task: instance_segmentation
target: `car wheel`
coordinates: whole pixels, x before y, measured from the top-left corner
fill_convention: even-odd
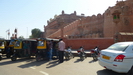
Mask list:
[[[41,61],[41,56],[40,55],[36,55],[36,61]]]
[[[12,57],[11,58],[12,61],[16,61],[17,58],[14,56]]]
[[[132,67],[127,74],[128,75],[133,75],[133,65]]]
[[[12,55],[8,54],[6,56],[7,58],[11,58],[9,57]]]

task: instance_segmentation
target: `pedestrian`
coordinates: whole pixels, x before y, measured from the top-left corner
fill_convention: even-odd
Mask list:
[[[46,59],[49,60],[49,54],[50,46],[50,42],[48,41],[46,41],[46,47],[47,45],[46,54]]]
[[[65,43],[62,38],[61,40],[60,38],[58,47],[59,49],[59,63],[63,63],[64,59],[64,55],[65,47]]]
[[[23,44],[24,54],[25,56],[28,48],[27,41],[24,41]]]
[[[28,55],[30,56],[31,53],[30,52],[31,44],[28,40],[27,42],[27,47]]]
[[[49,54],[49,59],[51,62],[52,58],[53,46],[53,40],[50,40],[49,43],[49,49],[50,47]]]

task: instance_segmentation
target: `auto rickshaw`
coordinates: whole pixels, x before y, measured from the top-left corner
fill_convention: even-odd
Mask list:
[[[17,58],[21,58],[26,57],[30,58],[31,56],[35,56],[36,52],[36,48],[37,44],[36,46],[36,40],[32,39],[16,39],[16,41],[14,47],[13,54],[11,58],[12,61],[16,61]]]
[[[2,59],[3,52],[5,48],[5,43],[4,39],[0,39],[0,52],[2,55],[0,55],[0,61]]]
[[[10,48],[11,48],[9,44],[10,44],[11,40],[8,40],[0,39],[0,52],[2,55],[2,56],[5,55],[8,59],[12,54],[12,52]],[[2,58],[3,57],[1,57],[1,58]]]
[[[53,45],[52,58],[55,56],[57,56],[58,52],[57,54],[57,44],[59,41],[59,39],[55,39],[45,38],[41,38],[37,39],[37,50],[36,57],[36,61],[45,60],[43,59],[48,59],[48,51],[49,53],[48,42],[51,40],[53,40]]]
[[[4,39],[0,39],[0,53],[2,53],[4,48],[5,48],[5,40]]]
[[[13,52],[15,41],[16,40],[12,39],[10,40],[6,40],[5,49],[5,51],[7,58],[11,57],[12,54],[13,56]]]

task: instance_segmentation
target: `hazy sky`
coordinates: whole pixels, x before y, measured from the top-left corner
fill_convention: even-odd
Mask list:
[[[115,6],[117,0],[4,0],[0,0],[0,37],[4,38],[8,38],[7,35],[7,30],[10,29],[10,36],[14,33],[14,29],[17,28],[18,30],[18,36],[22,36],[26,38],[31,35],[31,30],[35,28],[37,28],[41,30],[41,31],[45,31],[43,30],[44,25],[47,25],[47,20],[51,19],[49,18],[54,18],[54,15],[60,15],[63,9],[66,14],[70,14],[74,12],[75,10],[77,13],[77,15],[81,15],[81,13],[85,14],[85,16],[97,15],[99,13],[103,14],[108,7],[111,6]],[[121,0],[118,0],[119,1]]]

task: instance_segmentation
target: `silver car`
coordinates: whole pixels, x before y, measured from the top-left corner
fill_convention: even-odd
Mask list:
[[[133,72],[133,42],[119,42],[117,43],[116,43],[107,48],[108,49],[101,50],[99,59],[98,61],[100,65],[107,69],[120,73],[126,73]]]

